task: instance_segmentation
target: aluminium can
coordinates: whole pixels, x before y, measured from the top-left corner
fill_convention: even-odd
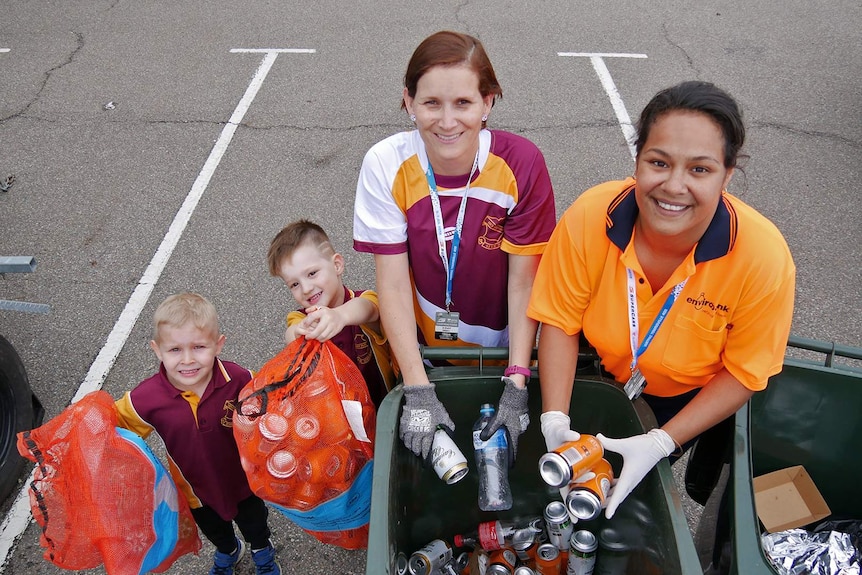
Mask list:
[[[580,530],[573,533],[570,542],[567,570],[567,575],[592,575],[596,564],[596,553],[598,546],[598,539],[592,532],[585,530]]]
[[[567,485],[589,471],[603,456],[604,450],[601,444],[595,436],[582,434],[578,440],[564,443],[556,449],[542,455],[539,460],[539,472],[543,480],[550,486],[560,488]]]
[[[538,546],[537,533],[530,528],[516,530],[512,537],[511,547],[515,552],[518,558],[522,562],[534,562],[536,555],[536,550]]]
[[[397,575],[408,575],[408,558],[404,552],[398,552],[394,560],[394,567],[393,572]]]
[[[453,484],[461,480],[468,473],[468,466],[466,458],[463,453],[444,429],[438,428],[434,435],[430,456],[434,470],[440,478],[448,484]]]
[[[537,575],[560,575],[561,569],[561,556],[560,551],[553,543],[544,543],[537,548],[536,565],[536,569]]]
[[[545,508],[544,515],[547,533],[549,542],[553,544],[559,549],[568,549],[574,526],[568,513],[566,506],[560,501],[551,501]]]
[[[536,573],[533,569],[528,566],[524,565],[519,565],[521,566],[516,567],[514,571],[514,575],[536,575]]]
[[[490,554],[487,568],[485,572],[488,575],[513,575],[517,561],[517,557],[512,550],[504,548],[494,551]]]
[[[458,556],[453,559],[453,564],[456,570],[459,574],[463,572],[467,567],[469,563],[470,558],[470,554],[467,552],[461,552]]]
[[[570,485],[570,490],[566,498],[566,506],[570,514],[581,520],[587,521],[597,518],[600,514],[613,480],[613,470],[610,464],[606,459],[602,458],[586,476],[588,478]]]
[[[425,546],[411,555],[408,562],[409,575],[430,575],[441,568],[452,559],[453,553],[452,549],[446,541],[439,539],[435,539],[426,544]]]
[[[594,519],[600,515],[602,507],[602,499],[590,489],[583,487],[573,487],[570,491],[566,498],[566,505],[569,511],[579,519],[586,521]]]

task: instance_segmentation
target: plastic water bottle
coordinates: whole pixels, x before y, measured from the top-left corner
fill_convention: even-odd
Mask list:
[[[479,508],[483,511],[493,511],[506,510],[512,507],[512,495],[508,477],[508,443],[504,428],[500,427],[487,441],[482,441],[479,436],[496,411],[492,404],[483,404],[480,409],[480,416],[473,427],[473,441],[475,457],[479,478],[479,494],[478,498]]]

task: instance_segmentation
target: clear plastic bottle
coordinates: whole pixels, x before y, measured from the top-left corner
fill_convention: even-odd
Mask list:
[[[479,491],[478,500],[479,508],[483,511],[494,511],[507,510],[512,507],[512,495],[508,477],[508,442],[503,427],[499,428],[486,442],[480,439],[481,432],[496,412],[494,406],[486,403],[480,407],[480,416],[473,427],[473,441],[475,456],[479,478]]]

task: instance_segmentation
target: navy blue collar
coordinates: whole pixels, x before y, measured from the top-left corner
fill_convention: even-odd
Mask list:
[[[735,211],[728,198],[723,193],[715,214],[707,229],[696,246],[694,256],[694,263],[696,264],[725,256],[732,250],[736,240],[738,219]],[[616,196],[610,204],[607,211],[607,227],[606,231],[609,238],[621,251],[625,251],[631,239],[636,218],[639,212],[634,191],[636,186],[632,185]]]

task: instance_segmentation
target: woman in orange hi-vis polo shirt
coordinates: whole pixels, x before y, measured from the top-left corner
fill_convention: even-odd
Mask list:
[[[578,437],[568,418],[581,331],[599,353],[604,368],[623,384],[631,399],[641,393],[654,412],[660,427],[638,436],[620,439],[599,438],[606,449],[623,455],[623,469],[610,494],[605,513],[609,519],[629,493],[662,458],[676,454],[706,430],[729,417],[781,369],[792,316],[796,269],[785,241],[772,222],[726,191],[746,135],[740,110],[734,99],[711,83],[685,82],[658,93],[644,109],[639,120],[634,178],[601,184],[583,193],[562,216],[541,259],[527,314],[542,323],[539,341],[539,372],[543,399],[542,430],[549,450]]]

